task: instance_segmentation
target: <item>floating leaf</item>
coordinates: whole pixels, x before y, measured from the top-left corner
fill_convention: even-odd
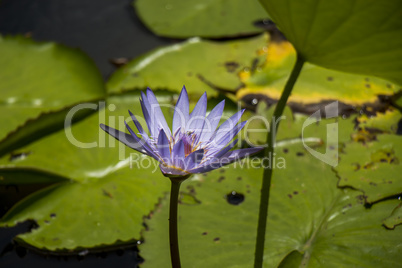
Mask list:
[[[107,84],[108,93],[119,93],[127,91],[149,87],[153,89],[168,89],[175,92],[179,92],[184,84],[187,87],[189,94],[194,96],[199,96],[206,91],[209,96],[217,94],[207,83],[211,83],[216,87],[226,89],[235,90],[240,84],[240,80],[236,74],[243,68],[252,65],[254,60],[258,60],[259,57],[257,51],[263,47],[267,41],[267,35],[261,35],[261,36],[243,40],[220,42],[205,41],[198,38],[193,38],[185,42],[157,49],[134,60],[117,70],[112,76]]]
[[[246,2],[239,0],[234,0],[212,1],[208,0],[196,1],[188,1],[172,0],[168,2],[159,0],[138,0],[133,3],[139,17],[148,28],[158,35],[176,38],[186,38],[196,36],[212,38],[217,38],[239,36],[254,34],[262,32],[264,30],[255,26],[255,22],[268,18],[268,16],[258,1],[254,0]]]
[[[394,229],[396,226],[402,224],[402,202],[400,202],[395,208],[392,212],[390,216],[386,218],[383,222],[386,227],[390,229]]]
[[[83,183],[76,182],[70,183],[63,183],[48,187],[27,197],[11,209],[3,218],[1,224],[3,226],[12,226],[19,222],[30,219],[34,220],[40,226],[28,233],[18,235],[16,239],[23,244],[27,244],[42,250],[63,251],[79,250],[85,248],[108,246],[115,244],[132,243],[140,239],[139,231],[143,228],[142,223],[144,215],[149,214],[164,191],[168,190],[168,181],[158,173],[152,173],[146,169],[131,169],[127,167],[123,167],[102,177],[94,178]]]
[[[300,106],[332,100],[337,100],[349,105],[360,105],[367,104],[376,106],[378,101],[378,95],[392,95],[400,89],[396,85],[381,79],[373,77],[352,74],[326,69],[312,64],[306,63],[289,98],[289,105],[293,106],[298,103]],[[237,98],[241,99],[250,94],[262,94],[273,100],[278,100],[282,93],[283,89],[292,69],[296,59],[296,53],[290,42],[285,42],[275,43],[271,42],[266,50],[266,61],[262,67],[257,68],[255,72],[245,71],[240,74],[241,80],[246,86],[237,92]],[[300,109],[306,109],[304,106]]]
[[[402,2],[397,0],[380,1],[370,0],[360,0],[352,1],[346,0],[334,1],[318,0],[314,1],[308,0],[260,0],[272,19],[304,59],[312,63],[328,68],[343,71],[378,76],[402,85],[402,60],[402,22],[401,18],[402,12]]]
[[[336,167],[336,171],[340,177],[339,182],[340,187],[349,186],[363,191],[365,200],[369,204],[391,196],[402,193],[402,180],[399,178],[402,171],[402,155],[401,151],[402,145],[402,137],[396,135],[382,134],[375,136],[377,140],[365,143],[353,142],[347,143],[340,157],[340,162],[338,167]]]
[[[16,175],[18,180],[25,174],[25,182],[31,178],[30,168],[51,175],[62,176],[70,181],[56,184],[30,195],[10,209],[1,221],[1,226],[12,226],[20,222],[30,219],[35,221],[40,226],[31,232],[19,235],[17,239],[22,243],[44,250],[79,250],[84,248],[134,242],[139,239],[144,216],[150,213],[159,199],[169,188],[169,181],[161,175],[158,163],[145,156],[139,154],[106,135],[99,127],[100,122],[124,131],[123,119],[129,120],[127,108],[138,114],[138,95],[131,97],[127,95],[122,98],[109,98],[106,107],[95,114],[65,130],[59,131],[22,149],[32,153],[24,158],[11,161],[9,157],[3,157],[0,161],[0,174],[3,178],[2,184],[15,183]]]
[[[402,229],[386,230],[382,225],[382,219],[398,200],[391,200],[374,205],[371,209],[366,209],[359,198],[359,192],[349,189],[337,189],[336,184],[337,179],[330,167],[306,154],[302,156],[297,153],[304,150],[298,145],[289,146],[287,154],[279,152],[275,158],[274,175],[270,199],[270,209],[267,228],[264,267],[277,267],[286,258],[289,263],[289,254],[298,255],[295,251],[301,254],[303,258],[294,257],[300,266],[311,267],[322,267],[324,263],[336,267],[372,267],[385,266],[390,267],[399,265],[401,250],[399,246]],[[237,166],[211,172],[204,176],[199,175],[183,183],[183,192],[188,187],[194,187],[195,197],[201,202],[197,205],[179,204],[179,235],[182,264],[186,267],[252,267],[257,221],[260,185],[263,169],[259,166],[260,160],[248,161],[242,168],[237,162]],[[167,226],[168,212],[167,199],[146,222],[149,229],[143,233],[145,241],[140,247],[140,254],[145,260],[143,267],[162,267],[169,263],[168,234]],[[233,191],[244,194],[244,201],[237,205],[230,204],[226,199],[227,194]],[[286,163],[286,168],[279,168],[282,156]]]
[[[14,37],[0,37],[0,65],[4,67],[0,73],[0,110],[2,123],[0,129],[0,155],[24,145],[49,133],[63,128],[65,116],[71,106],[76,103],[96,100],[104,97],[103,80],[93,61],[81,51],[53,43],[38,43],[20,36]],[[77,117],[81,118],[89,114],[82,114]]]

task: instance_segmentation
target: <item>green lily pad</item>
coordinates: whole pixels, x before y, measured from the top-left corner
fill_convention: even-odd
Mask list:
[[[264,267],[277,267],[283,261],[287,263],[297,262],[297,266],[314,267],[372,267],[385,266],[390,267],[399,265],[401,251],[399,239],[402,229],[388,230],[382,226],[382,220],[390,209],[395,206],[398,200],[390,200],[376,204],[370,209],[365,208],[358,192],[350,189],[340,189],[336,187],[337,179],[330,166],[326,165],[307,154],[301,156],[297,153],[304,150],[299,145],[289,146],[287,153],[277,152],[276,163],[280,162],[281,157],[285,158],[286,168],[280,168],[275,163],[274,176],[271,192],[264,261]],[[182,263],[183,267],[252,267],[254,253],[260,186],[263,169],[258,167],[259,159],[242,167],[238,165],[211,172],[204,176],[195,176],[182,184],[182,193],[192,193],[199,203],[195,205],[179,204],[179,235]],[[169,262],[168,221],[168,200],[164,200],[146,223],[148,228],[143,234],[145,241],[140,247],[140,254],[146,260],[141,267],[164,267]],[[244,195],[244,200],[236,205],[228,202],[227,195]],[[235,200],[242,200],[237,196]]]
[[[84,183],[75,182],[58,184],[44,189],[31,195],[12,208],[2,219],[1,226],[11,226],[29,219],[33,220],[40,226],[28,233],[17,235],[16,240],[23,244],[27,244],[42,250],[61,251],[69,251],[134,242],[140,239],[139,233],[142,228],[143,217],[152,211],[158,199],[168,188],[168,180],[158,173],[153,174],[147,169],[132,169],[125,167],[109,174],[90,180]]]
[[[157,162],[128,148],[108,135],[100,129],[99,123],[103,123],[124,131],[124,118],[129,122],[128,107],[136,114],[139,109],[138,95],[109,98],[104,109],[67,129],[53,134],[21,149],[22,152],[31,152],[24,158],[12,160],[8,157],[3,157],[0,161],[0,175],[3,179],[2,184],[19,182],[26,183],[36,183],[35,178],[40,177],[39,171],[49,176],[62,176],[67,181],[58,183],[26,197],[7,212],[0,222],[1,227],[11,226],[29,219],[34,221],[40,226],[31,232],[19,235],[16,239],[22,243],[44,250],[58,251],[73,250],[125,243],[131,243],[139,239],[144,217],[152,211],[158,200],[169,188],[169,181],[161,175]],[[38,172],[33,176],[30,170],[34,170]],[[144,120],[138,115],[139,121]]]
[[[402,224],[402,202],[400,202],[394,209],[389,217],[386,218],[383,222],[386,227],[390,229],[393,229],[398,225]]]
[[[168,2],[159,0],[136,0],[133,4],[139,17],[146,26],[157,35],[176,38],[186,38],[196,36],[211,38],[216,38],[241,36],[259,33],[264,29],[256,27],[254,23],[263,19],[267,19],[268,16],[258,1],[254,0],[246,2],[239,0],[229,0],[212,1],[208,0],[196,1],[188,1],[172,0]]]
[[[385,95],[390,96],[397,92],[401,88],[396,85],[385,80],[375,77],[352,74],[326,69],[307,62],[304,66],[300,75],[289,98],[289,105],[296,103],[300,105],[319,103],[324,101],[335,100],[351,105],[367,105],[376,106],[378,101],[378,95]],[[284,41],[279,43],[270,43],[266,51],[266,62],[254,72],[246,71],[240,73],[241,79],[245,86],[237,92],[237,98],[241,99],[250,94],[261,94],[277,101],[282,93],[283,89],[292,69],[296,59],[296,52],[289,42]]]
[[[0,37],[0,64],[2,68],[0,75],[0,110],[2,121],[0,129],[0,156],[54,131],[64,128],[64,119],[70,107],[76,103],[96,100],[104,97],[104,91],[103,80],[95,65],[89,57],[79,50],[70,48],[54,43],[39,43],[27,38],[20,36],[13,37],[9,36],[5,37]],[[79,113],[75,118],[83,118],[88,113]]]
[[[179,93],[184,84],[192,98],[200,96],[206,91],[209,96],[216,95],[216,90],[212,89],[207,83],[211,83],[216,87],[235,91],[241,83],[236,73],[246,67],[251,67],[254,60],[259,59],[258,50],[265,46],[268,38],[265,34],[260,36],[243,40],[220,42],[205,41],[198,38],[194,38],[182,43],[160,48],[135,59],[119,69],[113,74],[107,84],[107,89],[109,93],[119,93],[149,87],[153,89],[167,89],[171,91]]]
[[[321,0],[313,1],[289,0],[285,2],[281,0],[260,0],[272,19],[304,59],[312,63],[328,68],[348,72],[378,76],[402,85],[402,63],[400,59],[402,55],[402,20],[400,19],[402,11],[402,2],[397,0],[382,1],[366,0],[348,1],[350,0],[332,1]]]
[[[372,203],[391,196],[402,193],[402,180],[399,178],[402,171],[402,155],[401,151],[402,145],[402,137],[396,135],[383,134],[375,136],[377,140],[366,143],[351,142],[346,144],[340,157],[340,165],[335,169],[339,177],[339,187],[349,186],[363,191],[366,203]]]

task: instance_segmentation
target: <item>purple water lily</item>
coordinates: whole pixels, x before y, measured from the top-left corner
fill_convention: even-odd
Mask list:
[[[202,95],[192,112],[189,114],[189,101],[187,92],[185,87],[183,87],[174,111],[172,130],[168,126],[154,93],[148,88],[145,95],[142,91],[140,101],[144,117],[148,127],[149,136],[145,131],[134,115],[129,111],[132,119],[138,131],[138,135],[126,124],[127,128],[131,135],[101,124],[101,128],[109,134],[129,147],[154,158],[160,162],[160,168],[163,174],[168,177],[183,176],[211,171],[260,151],[260,147],[241,149],[230,151],[237,144],[237,139],[231,142],[246,123],[246,121],[237,124],[245,110],[237,112],[217,128],[223,112],[225,101],[220,102],[206,117],[207,101],[206,92]]]

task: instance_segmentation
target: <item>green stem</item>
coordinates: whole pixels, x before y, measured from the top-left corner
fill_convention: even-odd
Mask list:
[[[178,227],[177,222],[178,216],[177,218],[178,212],[178,201],[179,191],[182,180],[177,180],[171,177],[171,188],[170,199],[169,222],[169,232],[170,248],[171,260],[172,268],[181,268],[179,249],[178,238]]]
[[[273,169],[275,167],[271,167],[264,170],[261,192],[259,214],[258,222],[256,243],[254,265],[255,268],[261,268],[263,265],[263,261],[265,240],[265,236],[267,221],[270,191]],[[264,157],[273,157],[274,147],[276,137],[276,131],[279,126],[280,120],[287,101],[303,66],[305,61],[298,54],[297,59],[290,76],[286,84],[283,92],[276,106],[270,125],[270,130],[267,136],[267,143],[273,146],[267,146]]]

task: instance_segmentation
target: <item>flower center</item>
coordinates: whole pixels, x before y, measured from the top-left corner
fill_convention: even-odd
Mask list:
[[[182,139],[184,145],[185,157],[186,157],[193,152],[199,147],[200,143],[198,143],[198,138],[196,134],[193,132],[189,131],[185,133],[184,132],[181,138],[181,141]]]

